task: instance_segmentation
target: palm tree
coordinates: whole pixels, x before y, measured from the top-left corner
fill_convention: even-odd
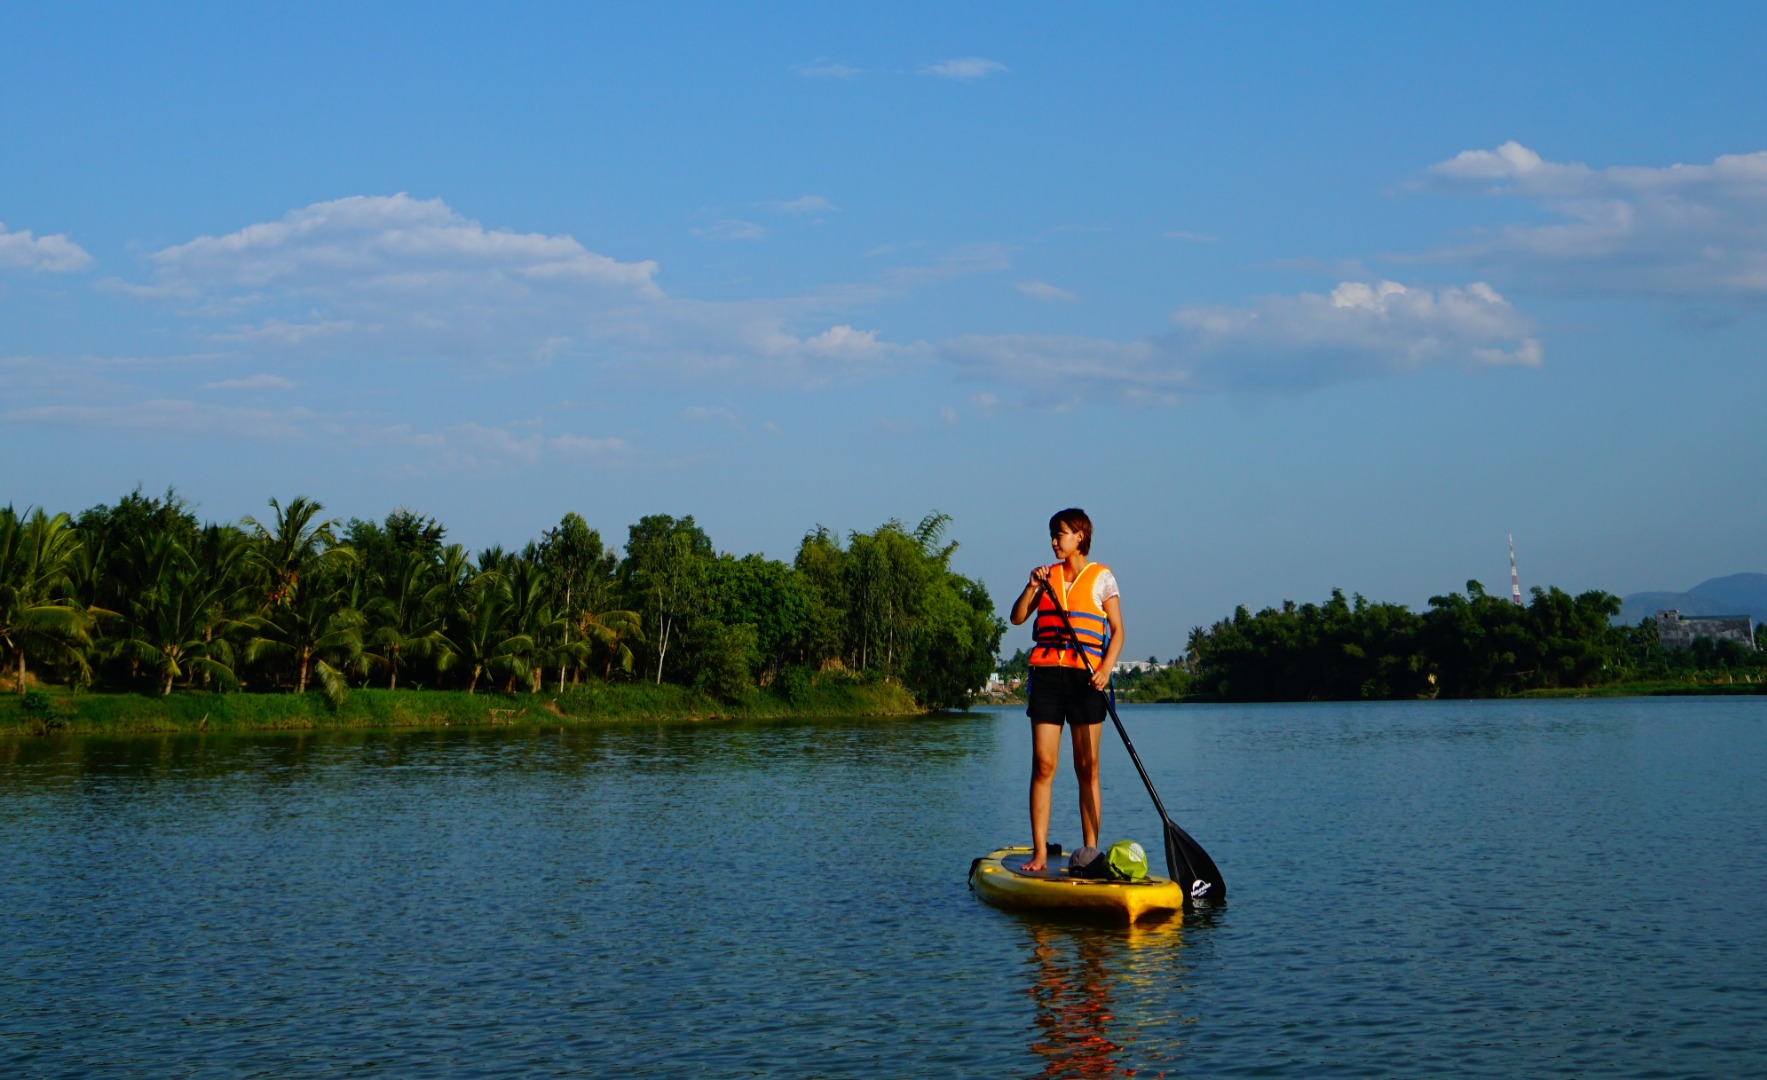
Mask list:
[[[210,642],[227,633],[244,628],[255,607],[249,580],[251,545],[249,537],[236,526],[210,524],[202,529],[190,554],[197,567],[198,579],[207,585],[209,600],[204,613],[203,641]],[[205,685],[210,676],[203,675]]]
[[[274,497],[268,502],[274,512],[273,527],[268,527],[249,516],[243,519],[243,524],[256,530],[254,556],[265,579],[265,604],[272,607],[291,602],[297,593],[301,577],[321,569],[324,564],[348,557],[348,549],[340,547],[334,531],[336,520],[316,520],[323,509],[322,504],[298,495],[284,509]]]
[[[621,670],[629,674],[634,670],[635,655],[627,642],[643,643],[643,617],[637,612],[626,610],[613,610],[597,613],[583,612],[577,623],[578,632],[600,649],[605,658],[603,678],[610,677],[616,662]]]
[[[398,570],[394,581],[383,583],[387,591],[371,600],[364,610],[369,627],[364,644],[377,651],[370,658],[386,668],[389,674],[388,689],[396,689],[400,671],[408,659],[435,657],[437,669],[445,669],[455,656],[444,633],[445,621],[441,616],[439,603],[447,593],[447,582],[433,582],[431,564],[426,557],[413,552]]]
[[[282,604],[268,616],[255,616],[250,623],[257,633],[247,644],[246,659],[254,663],[264,659],[280,660],[296,667],[295,694],[304,694],[310,675],[317,678],[329,699],[336,705],[348,693],[343,670],[358,663],[363,645],[361,631],[364,620],[360,613],[348,606],[342,592],[310,589],[295,601]]]
[[[470,673],[467,691],[473,694],[480,676],[506,674],[512,679],[526,667],[525,657],[536,648],[533,639],[512,631],[510,614],[513,606],[507,585],[497,573],[482,573],[475,578],[466,605],[458,611],[449,631],[449,641]]]
[[[67,599],[84,614],[86,627],[90,634],[99,631],[103,623],[117,619],[120,613],[103,606],[102,602],[107,592],[112,591],[112,583],[107,580],[105,552],[102,539],[95,539],[80,529],[80,545],[68,563],[68,575],[66,589]],[[102,653],[104,642],[101,634],[96,642],[98,652]],[[83,676],[90,677],[90,666],[80,669]]]
[[[10,505],[0,509],[0,642],[15,661],[18,693],[26,692],[27,652],[47,653],[76,664],[83,671],[89,670],[84,650],[91,645],[85,611],[65,596],[80,544],[66,513],[49,516],[38,507],[21,519]]]
[[[561,638],[565,622],[555,615],[548,600],[548,583],[530,545],[528,553],[506,561],[503,573],[510,602],[508,617],[511,637],[525,639],[530,643],[520,655],[530,692],[538,692],[542,682],[542,665],[548,658],[540,643]],[[512,673],[505,692],[513,691],[515,677]]]
[[[154,587],[132,599],[124,623],[125,637],[118,644],[118,652],[153,668],[160,678],[159,694],[166,697],[178,677],[202,674],[206,680],[212,678],[231,688],[238,683],[231,665],[231,649],[225,636],[215,637],[215,612],[223,606],[226,587],[204,579],[194,560],[170,537],[160,534],[148,542],[170,550],[154,552],[159,570]]]

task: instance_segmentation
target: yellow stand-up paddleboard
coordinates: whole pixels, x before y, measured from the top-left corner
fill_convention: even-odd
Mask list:
[[[1028,846],[999,849],[975,861],[971,873],[971,886],[983,900],[1002,908],[1101,918],[1128,924],[1155,913],[1169,914],[1182,911],[1185,896],[1184,889],[1171,879],[1150,875],[1138,881],[1105,880],[1070,876],[1064,855],[1050,855],[1045,870],[1028,874],[1021,869],[1032,853]]]

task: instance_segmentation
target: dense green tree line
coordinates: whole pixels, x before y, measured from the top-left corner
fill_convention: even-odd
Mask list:
[[[817,677],[885,678],[898,681],[928,707],[962,706],[985,680],[1004,629],[982,584],[951,571],[946,515],[931,515],[911,530],[894,521],[844,540],[820,526],[805,536],[793,563],[720,553],[691,517],[649,516],[630,526],[622,555],[574,512],[517,552],[492,547],[471,555],[434,519],[400,509],[381,522],[327,519],[313,500],[270,501],[270,514],[233,524],[201,523],[174,490],[161,497],[133,494],[74,516],[0,508],[0,657],[21,693],[29,678],[116,690],[323,691],[334,700],[361,685],[536,691],[597,679],[645,679],[694,686],[731,699],[768,686],[788,697]]]
[[[1689,676],[1695,672],[1734,672],[1759,679],[1765,655],[1738,643],[1700,640],[1692,650],[1663,649],[1650,620],[1631,627],[1610,625],[1621,604],[1613,594],[1594,590],[1573,597],[1557,588],[1535,589],[1526,605],[1486,593],[1478,581],[1468,581],[1465,593],[1431,597],[1425,613],[1334,592],[1324,604],[1287,603],[1252,614],[1242,606],[1229,618],[1193,631],[1189,641],[1190,694],[1229,701],[1357,700],[1429,697],[1467,698],[1501,696],[1534,689],[1587,688],[1617,683]]]

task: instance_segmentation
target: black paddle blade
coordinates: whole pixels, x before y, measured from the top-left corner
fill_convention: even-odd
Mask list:
[[[1168,870],[1171,877],[1185,887],[1187,894],[1192,901],[1223,902],[1226,895],[1226,884],[1211,858],[1190,835],[1174,823],[1167,821],[1165,825],[1165,845]]]

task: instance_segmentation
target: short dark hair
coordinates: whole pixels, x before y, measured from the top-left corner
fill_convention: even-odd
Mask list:
[[[1081,534],[1079,548],[1081,555],[1089,555],[1093,529],[1092,522],[1084,510],[1077,508],[1067,508],[1052,516],[1049,522],[1049,531],[1052,538],[1058,535],[1064,525],[1071,531]]]

